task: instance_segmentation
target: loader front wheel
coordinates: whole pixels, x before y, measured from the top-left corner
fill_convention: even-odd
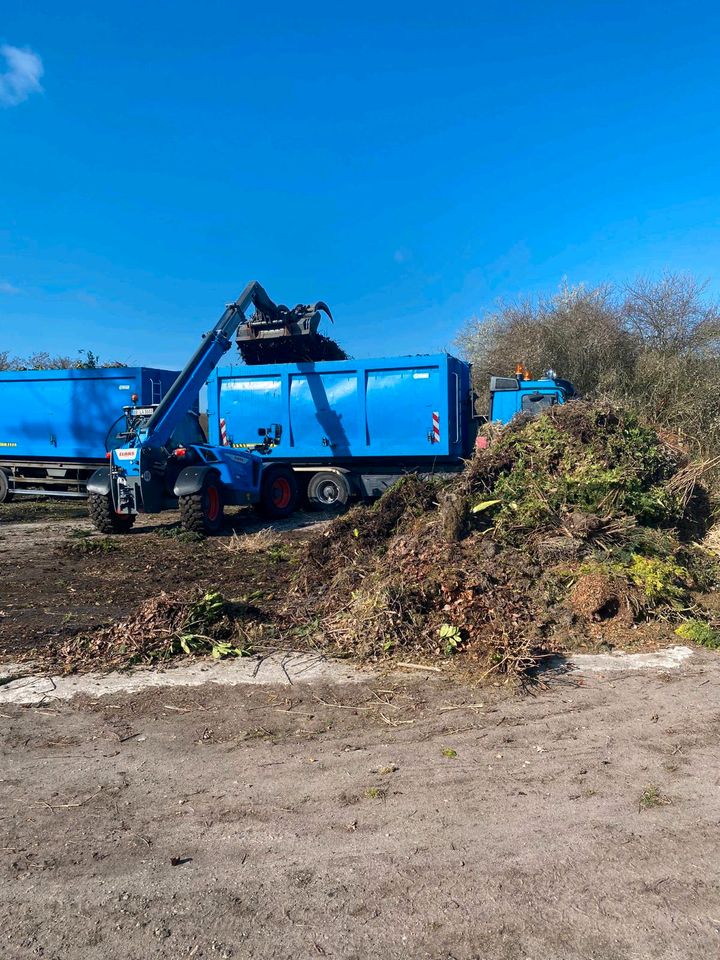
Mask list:
[[[293,470],[288,467],[278,466],[267,470],[263,478],[258,509],[264,517],[274,520],[286,518],[296,511],[299,501],[299,492],[297,479]]]
[[[224,524],[224,508],[222,490],[218,479],[211,475],[206,477],[201,490],[192,494],[181,496],[179,500],[179,506],[181,517],[181,525],[184,530],[201,535],[211,535],[219,533]]]
[[[106,495],[92,494],[88,496],[88,509],[91,520],[98,531],[104,534],[121,534],[130,532],[135,520],[135,515],[119,514],[115,512],[111,494]]]

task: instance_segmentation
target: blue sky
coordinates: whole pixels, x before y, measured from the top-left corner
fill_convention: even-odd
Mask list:
[[[720,233],[718,8],[712,4],[583,2],[411,4],[274,4],[162,2],[112,4],[5,0],[0,18],[1,61],[0,104],[0,350],[66,352],[92,348],[105,359],[176,366],[251,277],[280,302],[326,299],[336,316],[335,335],[355,356],[426,352],[449,347],[462,321],[504,297],[555,289],[562,279],[593,284],[671,268],[710,278],[710,294],[720,294]]]

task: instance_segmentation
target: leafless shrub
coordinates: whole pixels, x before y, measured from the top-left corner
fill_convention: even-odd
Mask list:
[[[551,367],[573,382],[582,394],[594,398],[605,396],[632,406],[658,426],[663,427],[697,455],[709,457],[717,453],[720,440],[720,308],[706,296],[706,285],[691,276],[667,273],[658,280],[642,278],[624,286],[574,287],[564,284],[554,296],[501,304],[492,312],[468,320],[456,343],[473,365],[478,396],[487,404],[487,385],[491,374],[509,374],[520,361],[538,376]]]
[[[101,362],[100,357],[91,350],[84,350],[80,349],[75,357],[64,355],[54,355],[46,351],[38,351],[26,357],[13,356],[7,351],[0,351],[0,370],[19,371],[48,369],[52,370],[69,369],[95,369],[101,367],[121,367],[126,365],[119,361]]]

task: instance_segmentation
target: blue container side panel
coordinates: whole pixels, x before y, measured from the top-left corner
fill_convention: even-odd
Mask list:
[[[363,446],[361,409],[359,411],[358,374],[356,370],[296,373],[289,373],[289,445],[296,455],[314,457],[345,458],[358,455],[357,451]]]
[[[258,433],[259,428],[267,428],[273,423],[285,424],[285,404],[283,398],[283,377],[279,374],[238,377],[224,377],[210,383],[208,390],[209,417],[208,426],[210,443],[221,444],[218,420],[218,404],[225,422],[228,441],[232,446],[246,448],[256,445],[260,440]],[[220,393],[213,397],[213,382]]]
[[[97,370],[26,371],[0,373],[0,456],[9,459],[81,460],[103,458],[105,451],[105,440],[114,423],[122,416],[122,407],[131,403],[131,396],[136,392],[142,405],[158,400],[158,390],[162,395],[176,377],[176,372],[144,368],[104,368]]]
[[[260,367],[238,366],[216,370],[208,383],[208,411],[210,442],[221,442],[220,419],[224,421],[228,442],[235,446],[253,446],[258,443],[258,430],[279,423],[283,430],[281,442],[271,456],[318,461],[359,457],[374,458],[460,458],[469,449],[470,389],[469,365],[443,354],[439,355]]]
[[[471,364],[450,356],[450,369],[453,376],[451,385],[453,392],[451,402],[455,409],[455,415],[456,428],[453,443],[453,454],[458,457],[466,459],[472,456],[474,452],[478,423],[475,412],[475,394],[472,381],[472,371]]]
[[[442,372],[438,364],[424,364],[401,369],[368,369],[366,375],[367,445],[369,454],[376,456],[446,456],[450,433],[447,417],[447,400],[442,383]],[[434,430],[433,414],[437,414],[437,431]]]

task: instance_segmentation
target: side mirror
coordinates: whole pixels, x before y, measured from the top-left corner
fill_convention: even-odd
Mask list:
[[[264,437],[268,434],[266,429],[261,427],[262,428],[258,428],[258,436],[263,437]]]
[[[278,444],[282,436],[283,429],[281,424],[276,423],[272,424],[272,428],[273,432],[274,440]]]

